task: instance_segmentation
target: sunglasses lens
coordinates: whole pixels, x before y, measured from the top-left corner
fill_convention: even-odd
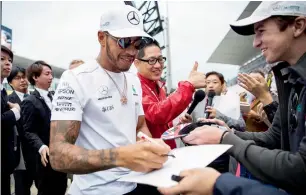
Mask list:
[[[118,45],[123,49],[124,49],[128,48],[131,44],[131,39],[129,38],[120,38],[118,41]]]

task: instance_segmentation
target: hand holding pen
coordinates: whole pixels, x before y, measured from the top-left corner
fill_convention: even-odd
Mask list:
[[[165,145],[165,144],[161,139],[161,142],[159,142],[155,139],[152,138],[148,136],[142,132],[140,132],[142,131],[138,132],[137,137],[145,141],[147,141],[153,143],[157,145]],[[161,156],[170,156],[174,158],[176,157],[172,154],[168,153],[169,154],[164,154]],[[168,145],[165,146],[169,147]]]
[[[135,144],[126,145],[118,148],[116,155],[111,159],[114,159],[117,167],[124,167],[137,172],[150,172],[150,171],[162,168],[164,164],[168,159],[167,155],[171,150],[169,146],[161,140],[153,139],[150,141],[146,138],[140,134],[140,138],[146,141],[140,141]],[[155,143],[157,144],[152,144]]]

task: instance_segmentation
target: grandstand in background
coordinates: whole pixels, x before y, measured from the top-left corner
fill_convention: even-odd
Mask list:
[[[253,48],[253,42],[254,36],[243,36],[239,35],[231,29],[229,31],[223,39],[210,57],[207,62],[210,63],[215,63],[230,64],[240,66],[239,72],[247,73],[255,69],[261,68],[266,70],[271,65],[267,65],[264,57],[258,49]],[[237,20],[245,18],[251,15],[258,6],[260,5],[261,1],[250,1],[246,7]],[[228,81],[227,85],[230,86],[237,84],[237,76]]]

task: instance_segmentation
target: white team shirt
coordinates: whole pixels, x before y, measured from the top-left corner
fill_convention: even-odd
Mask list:
[[[138,77],[131,73],[127,72],[125,73],[127,81],[127,104],[122,105],[120,100],[121,98],[120,94],[113,82],[96,61],[90,61],[74,69],[65,71],[61,78],[54,97],[53,103],[51,120],[74,120],[81,121],[81,125],[78,137],[76,141],[76,145],[89,150],[96,149],[105,149],[118,147],[136,143],[136,129],[139,116],[144,115],[142,104],[142,94],[141,85]],[[91,195],[102,194],[115,195],[127,193],[135,189],[136,183],[117,182],[116,180],[123,175],[128,174],[130,170],[123,168],[114,168],[108,170],[82,175],[74,175],[74,179],[68,193],[75,195]],[[117,73],[109,72],[109,73],[122,91],[124,84],[124,77],[122,73]]]

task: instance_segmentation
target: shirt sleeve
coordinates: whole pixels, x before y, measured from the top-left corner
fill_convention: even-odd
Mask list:
[[[137,85],[139,93],[139,102],[137,110],[139,111],[138,114],[138,116],[142,116],[146,115],[144,113],[144,111],[142,103],[142,89],[140,81],[137,76]]]
[[[246,127],[246,125],[241,113],[240,114],[239,118],[240,119],[236,120],[225,115],[219,111],[217,109],[216,118],[222,120],[231,128],[233,128],[239,131],[245,131]]]
[[[84,100],[84,96],[79,83],[76,77],[71,70],[68,70],[63,73],[58,86],[55,93],[52,104],[52,112],[51,121],[58,120],[73,120],[82,121],[83,107],[81,102]]]

